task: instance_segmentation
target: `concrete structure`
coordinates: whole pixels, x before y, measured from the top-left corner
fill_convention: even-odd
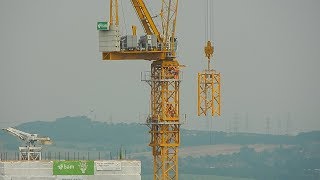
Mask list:
[[[110,29],[108,30],[100,30],[99,33],[99,48],[100,52],[121,51],[120,50],[120,33],[118,27],[114,26],[115,25],[110,25]]]
[[[80,168],[75,165],[60,165],[64,163],[69,164],[83,162],[90,162],[88,161],[12,161],[0,162],[0,180],[106,180],[104,179],[113,180],[141,180],[141,161],[117,160],[100,160],[98,161],[90,161],[95,165],[92,168],[92,175],[78,175],[73,171],[68,175],[61,173],[58,176],[59,172],[58,171],[64,168],[68,170]],[[60,164],[59,168],[57,169],[54,164]],[[85,166],[86,168],[90,166]],[[66,172],[68,173],[68,171],[63,171]]]

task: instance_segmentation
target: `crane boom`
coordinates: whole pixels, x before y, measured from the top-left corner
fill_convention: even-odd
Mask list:
[[[118,9],[118,0],[110,0],[110,25],[112,25],[119,26],[119,22]]]
[[[2,129],[13,135],[14,136],[15,136],[24,141],[28,144],[30,145],[34,145],[35,142],[40,142],[42,143],[47,142],[51,142],[51,139],[48,137],[38,137],[38,134],[33,134],[27,133],[11,127],[7,128]]]
[[[160,37],[160,33],[153,20],[143,0],[131,0],[132,5],[134,8],[142,25],[144,29],[146,34],[151,35],[156,35],[159,42],[162,42],[162,38]]]
[[[176,21],[178,13],[178,0],[162,0],[162,7],[160,15],[161,15],[163,35],[163,43],[166,48],[167,49],[171,51],[171,56],[175,57],[176,48],[175,47],[175,41],[176,25]]]
[[[150,36],[156,36],[156,42],[151,43],[151,48],[142,48],[138,46],[131,48],[130,50],[121,48],[115,43],[116,36],[112,37],[108,31],[100,31],[99,39],[102,55],[102,60],[147,60],[151,61],[156,60],[165,60],[169,59],[173,60],[176,56],[177,45],[177,41],[175,37],[176,31],[176,20],[178,12],[178,0],[162,0],[162,6],[160,12],[161,22],[161,32],[159,27],[157,27],[143,0],[131,0],[131,3],[134,8],[146,34]],[[119,27],[118,6],[118,0],[110,0],[110,26],[118,28]],[[112,50],[108,49],[113,46]],[[152,40],[153,39],[148,39],[147,41]],[[141,44],[139,39],[140,46]],[[114,48],[118,50],[114,50]]]
[[[24,141],[27,140],[27,137],[32,135],[28,133],[26,133],[24,132],[10,127],[9,128],[5,128],[2,130],[4,130],[15,136]]]

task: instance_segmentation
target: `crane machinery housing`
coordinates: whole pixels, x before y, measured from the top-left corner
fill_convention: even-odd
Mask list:
[[[150,130],[149,132],[151,136],[149,145],[152,149],[154,171],[153,180],[176,180],[179,178],[178,167],[178,148],[180,144],[180,96],[181,68],[182,67],[176,57],[177,44],[176,33],[176,22],[178,11],[178,0],[161,0],[162,5],[160,9],[161,29],[156,26],[154,21],[143,0],[130,0],[133,7],[141,23],[145,33],[138,39],[136,32],[136,26],[132,26],[132,35],[127,35],[121,36],[119,30],[118,0],[110,0],[110,21],[97,22],[97,29],[99,32],[99,47],[103,60],[147,60],[152,61],[150,72],[147,72],[142,80],[147,82],[151,87],[151,93],[150,104],[151,112],[146,121]]]
[[[19,147],[19,159],[22,160],[26,160],[30,161],[37,160],[41,160],[42,156],[41,155],[42,147],[40,146],[36,146],[36,144],[48,145],[52,144],[52,140],[48,137],[39,137],[38,134],[32,134],[21,131],[11,127],[7,128],[2,129],[5,131],[20,139],[26,143],[26,146],[23,146]]]

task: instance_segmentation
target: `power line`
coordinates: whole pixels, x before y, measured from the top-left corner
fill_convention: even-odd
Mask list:
[[[266,118],[266,134],[270,134],[271,125],[270,118],[268,115]]]
[[[249,117],[248,112],[246,112],[245,117],[245,125],[246,131],[248,134],[249,130]]]

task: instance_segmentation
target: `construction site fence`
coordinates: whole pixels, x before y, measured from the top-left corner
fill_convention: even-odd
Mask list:
[[[124,159],[129,159],[125,153],[120,155],[118,154],[112,154],[109,152],[42,152],[42,155],[41,160],[49,160],[47,161],[54,160],[64,160],[68,161],[75,160],[105,160]],[[17,161],[21,160],[20,157],[19,152],[1,152],[0,155],[0,161]]]

